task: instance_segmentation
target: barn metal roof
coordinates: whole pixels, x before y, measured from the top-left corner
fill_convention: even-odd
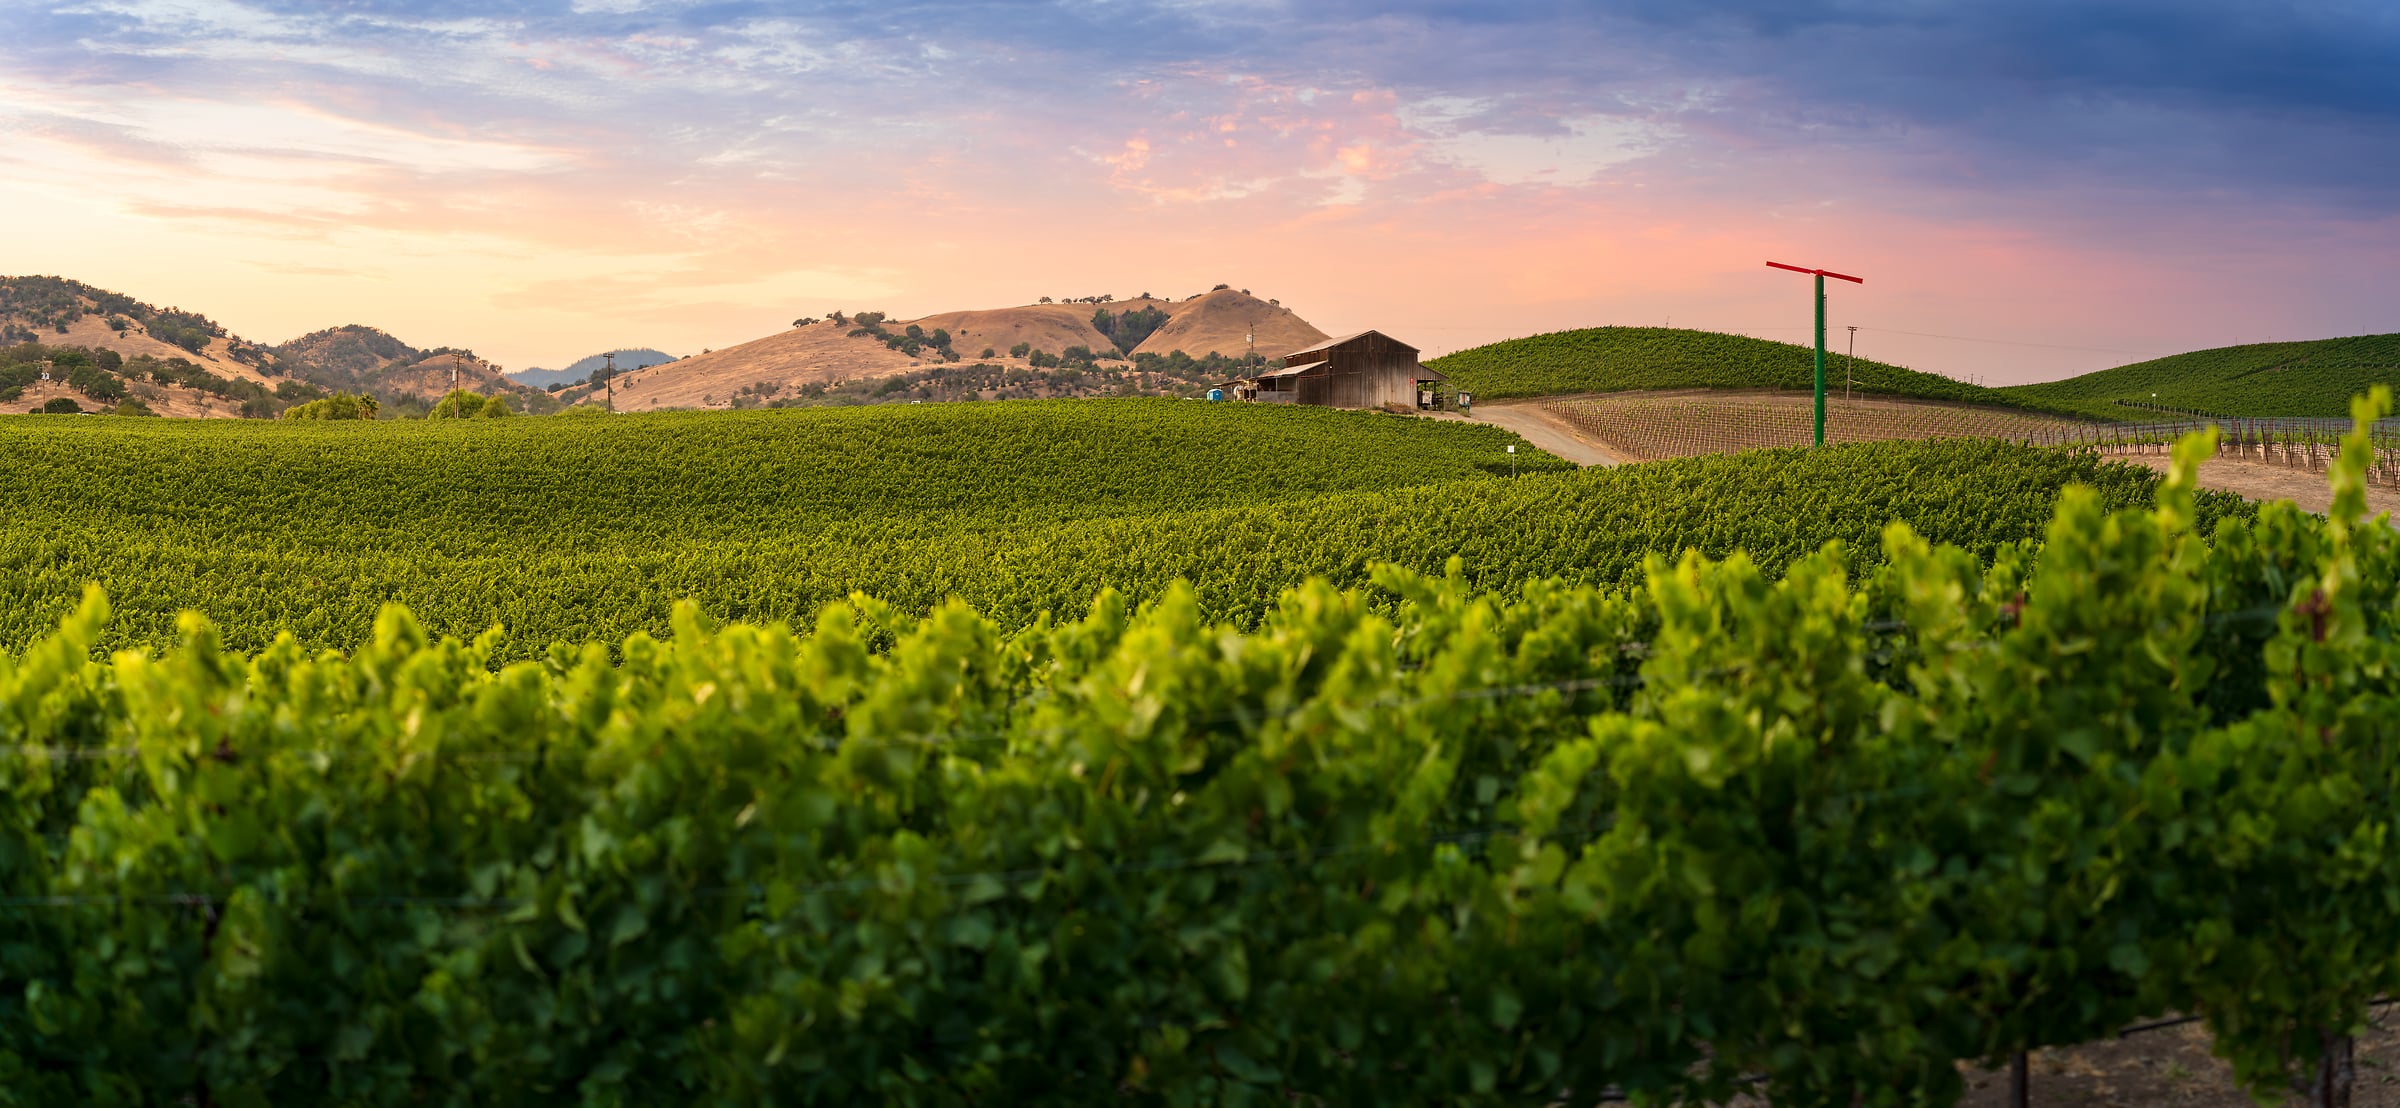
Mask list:
[[[1285,356],[1288,358],[1299,355],[1325,351],[1369,335],[1379,335],[1396,344],[1412,351],[1419,349],[1372,329],[1356,333],[1326,340],[1318,344],[1290,352]]]

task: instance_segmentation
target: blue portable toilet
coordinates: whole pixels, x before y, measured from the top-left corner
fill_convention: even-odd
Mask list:
[[[1207,400],[1214,402],[1224,400],[1224,390],[1221,388],[1211,388],[1207,394]]]

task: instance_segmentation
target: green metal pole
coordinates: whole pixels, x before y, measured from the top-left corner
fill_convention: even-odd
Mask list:
[[[1824,275],[1815,274],[1815,347],[1814,370],[1815,410],[1815,446],[1823,447],[1825,440],[1826,388],[1825,367],[1826,363]]]

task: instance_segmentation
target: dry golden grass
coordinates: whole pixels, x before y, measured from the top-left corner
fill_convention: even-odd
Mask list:
[[[1244,340],[1255,325],[1256,352],[1268,358],[1278,358],[1331,337],[1289,310],[1236,290],[1213,291],[1198,299],[1167,305],[1173,318],[1136,349],[1135,353],[1165,354],[1180,350],[1196,358],[1214,352],[1238,358],[1254,349]],[[1397,322],[1390,325],[1404,333],[1406,328]]]
[[[46,344],[78,346],[113,350],[129,360],[144,354],[161,360],[182,357],[221,377],[259,383],[272,389],[276,381],[252,367],[225,356],[227,339],[215,339],[201,353],[194,353],[151,337],[136,324],[121,334],[110,329],[101,317],[84,316],[71,323],[65,335],[46,331],[38,340]]]
[[[848,326],[825,321],[785,331],[736,346],[645,369],[618,378],[616,406],[621,411],[729,406],[731,396],[745,386],[765,382],[791,388],[812,383],[835,383],[865,376],[883,376],[905,371],[918,362],[870,338],[847,338]]]
[[[887,319],[882,327],[896,334],[913,323],[928,332],[946,329],[963,361],[1021,365],[1006,352],[1020,341],[1054,355],[1079,344],[1101,353],[1113,348],[1110,340],[1091,326],[1097,308],[1120,314],[1155,307],[1172,317],[1135,352],[1165,354],[1179,349],[1197,358],[1213,351],[1235,357],[1246,352],[1245,334],[1255,322],[1260,353],[1273,358],[1323,340],[1327,336],[1289,310],[1229,288],[1186,301],[1132,299],[1101,304],[1038,304],[996,309],[946,312],[909,320]],[[848,338],[851,325],[825,321],[619,377],[616,404],[623,411],[729,406],[734,393],[762,382],[788,391],[810,384],[832,385],[861,378],[887,376],[937,364],[932,358],[910,358],[869,337]],[[979,356],[987,347],[996,353],[991,359]]]

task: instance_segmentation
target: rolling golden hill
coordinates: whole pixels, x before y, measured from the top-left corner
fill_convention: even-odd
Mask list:
[[[1287,308],[1228,287],[1185,300],[1139,298],[1103,303],[1058,303],[936,313],[915,319],[883,321],[881,327],[897,335],[913,324],[927,334],[942,329],[962,362],[1026,367],[1029,359],[1008,354],[1019,342],[1053,356],[1078,345],[1101,353],[1115,349],[1111,339],[1094,326],[1093,315],[1103,309],[1115,315],[1156,310],[1169,319],[1135,348],[1134,354],[1243,355],[1252,351],[1271,359],[1326,339],[1327,335]],[[826,320],[619,377],[615,404],[622,411],[729,406],[740,390],[767,386],[779,391],[903,373],[942,363],[931,350],[913,358],[869,336],[851,337],[852,325]]]

